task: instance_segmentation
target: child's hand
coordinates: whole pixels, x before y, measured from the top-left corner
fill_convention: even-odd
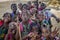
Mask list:
[[[42,36],[47,37],[45,38],[49,37],[50,33],[48,29],[44,28],[42,28]]]
[[[8,31],[8,34],[12,33],[10,28]]]
[[[28,35],[29,38],[30,36],[31,40],[35,40],[38,35],[38,33],[37,32],[33,33],[33,32],[29,34]]]
[[[58,32],[60,28],[56,28],[56,26],[53,32],[51,32],[51,37],[53,37],[53,38],[57,36],[58,34]]]
[[[58,24],[60,21],[60,19],[58,18],[56,20]]]

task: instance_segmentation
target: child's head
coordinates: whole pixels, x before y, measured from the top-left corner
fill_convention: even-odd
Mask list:
[[[19,9],[22,9],[22,3],[19,3],[18,6]]]
[[[42,10],[46,8],[46,4],[45,3],[41,3],[41,6]]]
[[[27,11],[24,13],[23,11],[22,16],[21,18],[23,19],[21,20],[25,22],[28,21],[30,17],[30,13]]]
[[[40,12],[37,14],[37,19],[38,17],[39,21],[43,21],[45,17],[43,12],[40,13]]]
[[[31,14],[35,14],[37,10],[36,8],[31,8],[30,10]]]
[[[31,25],[31,31],[34,31],[32,32],[36,31],[37,33],[38,29],[38,25],[37,24],[33,22]]]
[[[27,9],[28,7],[28,5],[27,4],[23,4],[22,9]]]
[[[7,12],[3,15],[3,19],[5,23],[9,23],[10,22],[12,17],[11,15],[12,14]]]
[[[17,8],[17,5],[15,4],[11,4],[11,8],[13,12],[16,12]]]
[[[22,15],[22,11],[21,13],[17,11],[17,15],[20,19]]]
[[[15,22],[11,22],[10,24],[9,22],[9,29],[12,34],[16,34],[15,33],[17,29],[16,28],[16,23]]]

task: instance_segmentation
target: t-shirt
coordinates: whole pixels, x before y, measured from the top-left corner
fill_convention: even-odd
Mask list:
[[[2,21],[4,20],[0,20],[0,28],[2,26],[4,22]]]
[[[0,40],[4,40],[4,38],[8,31],[8,29],[3,27],[3,25],[0,29]]]
[[[29,34],[30,30],[30,24],[26,25],[28,26],[24,25],[23,24],[23,29],[22,36],[27,36],[25,35]]]
[[[48,10],[46,10],[45,13],[46,18],[48,21],[50,17],[51,19],[52,13]]]
[[[12,12],[11,16],[12,14],[12,18],[13,18],[15,14]]]
[[[15,15],[13,11],[11,14],[12,18],[13,19],[16,14]]]
[[[28,25],[24,25],[21,21],[20,25],[20,29],[22,36],[22,37],[26,35],[30,32],[30,25],[32,22],[33,21],[29,20],[29,24]]]

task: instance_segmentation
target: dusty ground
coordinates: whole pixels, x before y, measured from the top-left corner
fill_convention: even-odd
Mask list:
[[[2,15],[6,12],[11,12],[10,5],[13,3],[20,3],[17,1],[11,2],[7,1],[9,2],[1,2],[0,5],[0,18],[2,18]],[[57,23],[53,17],[52,20],[53,28],[52,28],[53,30],[55,26],[56,27],[60,28],[60,23]],[[59,10],[51,9],[51,12],[55,14],[59,19],[60,17],[60,11]],[[59,31],[60,33],[60,30]]]

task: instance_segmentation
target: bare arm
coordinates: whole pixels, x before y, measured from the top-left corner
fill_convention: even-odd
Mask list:
[[[53,14],[52,13],[52,17],[54,17],[58,23],[60,22],[59,18],[58,18]]]

